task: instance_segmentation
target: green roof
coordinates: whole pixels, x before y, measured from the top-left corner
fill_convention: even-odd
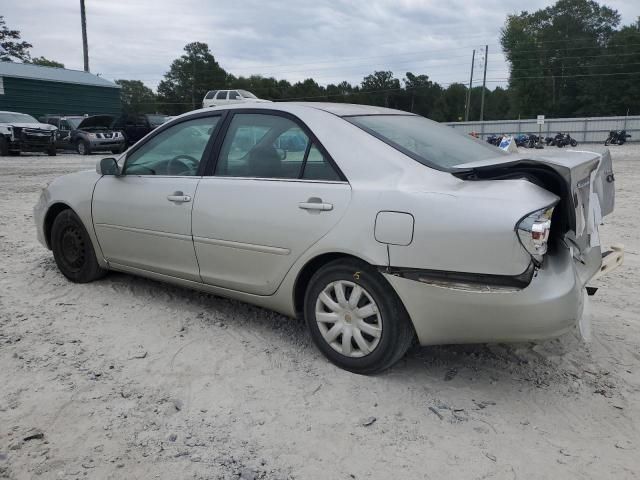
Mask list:
[[[111,88],[120,88],[120,86],[97,75],[83,71],[21,63],[10,62],[6,61],[0,61],[0,77],[10,77],[75,84],[88,85]]]

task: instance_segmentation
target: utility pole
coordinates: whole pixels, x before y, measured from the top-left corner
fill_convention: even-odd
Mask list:
[[[485,45],[484,66],[483,82],[481,98],[480,121],[483,121],[484,109],[485,94],[486,84],[486,78],[488,58],[488,45]]]
[[[469,117],[470,105],[471,95],[471,91],[473,78],[473,74],[475,58],[475,48],[472,55],[471,70],[470,76],[469,87],[467,94],[467,100],[466,105],[465,116],[464,121],[467,122]]]
[[[88,42],[87,40],[86,21],[85,0],[80,0],[81,23],[82,29],[83,47],[84,67],[84,71],[89,72]]]

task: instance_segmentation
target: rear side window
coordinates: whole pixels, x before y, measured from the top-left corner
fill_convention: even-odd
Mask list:
[[[214,91],[210,91],[206,94],[205,99],[213,99],[217,92],[216,90],[212,90]]]
[[[337,181],[341,180],[340,176],[309,137],[295,121],[282,116],[263,114],[235,114],[231,122],[222,146],[214,174],[220,176],[259,178],[323,180]]]
[[[347,120],[412,158],[425,165],[436,169],[447,170],[457,166],[464,167],[465,163],[496,158],[508,154],[500,149],[461,133],[449,127],[416,115],[368,115],[343,117]]]
[[[304,166],[304,170],[301,178],[312,180],[324,180],[337,181],[341,180],[339,176],[333,167],[326,158],[313,143],[308,153]]]
[[[216,96],[216,99],[226,99],[227,95],[227,91],[219,91]]]

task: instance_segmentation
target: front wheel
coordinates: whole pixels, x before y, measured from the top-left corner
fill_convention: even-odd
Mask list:
[[[107,271],[99,266],[91,240],[79,217],[72,210],[68,209],[58,214],[53,223],[50,242],[56,264],[65,277],[76,283],[87,283],[99,279],[105,275]]]
[[[610,138],[612,137],[609,137],[605,140],[604,145],[607,146],[608,146],[612,139]]]
[[[48,148],[47,151],[48,156],[56,156],[57,154],[57,150],[55,146],[52,146]]]
[[[305,318],[315,344],[330,361],[343,369],[360,374],[370,374],[379,372],[391,366],[403,357],[413,340],[415,335],[410,319],[400,299],[378,271],[366,263],[354,260],[337,260],[322,267],[312,278],[306,291],[304,307]]]
[[[570,142],[570,144],[572,147],[576,147],[578,144],[576,140],[572,139]]]
[[[5,156],[9,155],[9,144],[7,140],[4,136],[0,136],[0,156]]]
[[[79,154],[82,155],[88,155],[92,152],[90,150],[90,146],[87,142],[83,140],[79,140],[76,145],[76,149]]]

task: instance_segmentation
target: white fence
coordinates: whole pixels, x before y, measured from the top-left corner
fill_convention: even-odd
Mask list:
[[[627,141],[640,141],[640,116],[619,116],[617,117],[564,118],[545,119],[545,123],[542,127],[542,137],[553,136],[559,132],[568,133],[579,142],[594,143],[604,143],[610,130],[620,130],[625,129],[631,136]],[[538,134],[539,128],[535,118],[523,120],[477,121],[447,123],[448,125],[468,133],[475,131],[483,138],[493,134]]]

